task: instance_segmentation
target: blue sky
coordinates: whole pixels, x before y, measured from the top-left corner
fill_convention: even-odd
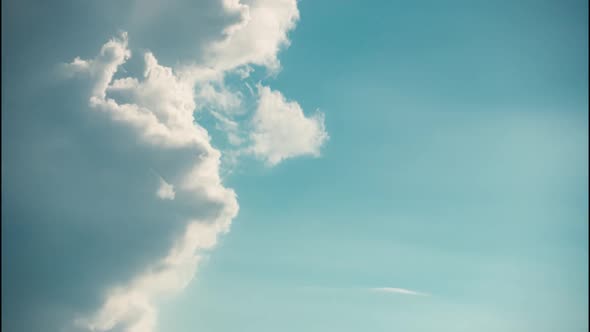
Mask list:
[[[588,4],[584,1],[304,1],[112,1],[88,3],[61,0],[53,5],[34,0],[2,2],[2,327],[12,331],[213,331],[588,331]]]

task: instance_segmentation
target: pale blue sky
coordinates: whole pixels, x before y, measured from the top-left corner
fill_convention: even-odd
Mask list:
[[[267,85],[301,106],[306,115],[323,112],[329,139],[322,144],[319,157],[301,153],[272,166],[252,154],[222,166],[224,185],[235,190],[240,209],[228,233],[221,236],[187,287],[158,303],[158,331],[178,332],[281,331],[450,331],[588,331],[588,1],[301,1],[297,2],[300,18],[289,34],[290,46],[277,53],[282,69],[269,77],[259,64],[248,79],[227,78],[226,86],[237,89],[242,82]],[[153,199],[153,168],[177,172],[184,157],[181,153],[136,146],[138,139],[127,129],[89,110],[86,80],[64,80],[56,67],[75,58],[92,59],[107,40],[121,30],[129,31],[129,48],[135,53],[124,69],[141,73],[141,52],[149,48],[163,65],[172,67],[205,57],[199,46],[218,38],[232,16],[221,16],[218,1],[178,3],[144,16],[157,1],[87,3],[60,1],[53,6],[36,0],[2,2],[2,327],[15,332],[39,330],[70,332],[72,317],[98,309],[108,287],[127,282],[167,252],[182,231],[187,214],[206,213],[207,203],[187,205],[179,198],[169,202]],[[212,144],[226,155],[232,148],[206,107],[195,116],[212,137]],[[233,120],[246,124],[257,101],[241,88],[244,100]],[[426,294],[422,296],[378,291],[373,288],[400,288]],[[111,331],[128,331],[121,325]]]

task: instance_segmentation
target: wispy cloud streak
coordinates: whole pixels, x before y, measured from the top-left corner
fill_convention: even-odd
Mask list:
[[[406,295],[421,296],[430,296],[430,294],[411,290],[402,288],[385,287],[381,287],[379,288],[370,288],[369,290],[373,292],[385,293],[400,294]]]

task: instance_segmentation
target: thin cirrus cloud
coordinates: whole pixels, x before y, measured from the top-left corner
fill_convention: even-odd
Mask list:
[[[430,296],[430,294],[416,291],[402,288],[384,287],[380,287],[376,288],[370,288],[369,290],[373,292],[391,294],[411,295],[414,296]]]

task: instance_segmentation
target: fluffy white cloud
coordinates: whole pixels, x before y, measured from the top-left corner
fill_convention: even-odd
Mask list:
[[[84,60],[77,57],[65,67],[67,73],[73,75],[86,75],[93,84],[88,98],[90,107],[107,115],[113,121],[125,124],[135,132],[141,143],[160,149],[173,150],[186,155],[194,164],[181,169],[182,174],[173,174],[174,186],[161,178],[160,186],[156,193],[159,198],[178,201],[187,197],[214,213],[187,219],[184,236],[170,249],[169,253],[130,280],[114,287],[108,292],[102,305],[93,313],[83,315],[76,320],[77,326],[90,331],[109,331],[114,329],[129,332],[154,332],[157,322],[158,304],[160,300],[184,289],[193,277],[200,261],[216,243],[219,235],[227,232],[239,208],[234,191],[224,186],[220,174],[222,153],[212,146],[207,130],[195,121],[194,112],[205,109],[217,119],[217,127],[227,134],[230,144],[240,146],[249,138],[252,144],[244,149],[274,165],[284,159],[302,155],[319,155],[320,148],[328,138],[321,112],[307,118],[297,103],[285,100],[281,93],[259,85],[257,95],[247,83],[242,84],[259,100],[250,125],[243,128],[233,117],[238,114],[243,115],[241,87],[227,86],[224,78],[231,73],[245,79],[253,72],[253,65],[262,66],[274,72],[279,69],[278,52],[289,44],[288,32],[294,28],[299,16],[296,0],[255,0],[245,5],[238,0],[222,0],[224,11],[239,19],[224,28],[221,39],[208,44],[202,52],[205,56],[203,62],[186,64],[173,69],[160,64],[151,52],[144,53],[145,70],[142,77],[123,77],[115,79],[115,75],[131,56],[127,34],[123,33],[107,42],[94,59]],[[225,153],[225,159],[233,160],[244,151],[239,149]],[[251,134],[244,133],[244,129],[252,129]]]
[[[117,38],[113,38],[103,46],[98,56],[92,60],[82,60],[77,58],[65,68],[71,72],[88,74],[94,83],[89,101],[91,107],[109,114],[113,120],[126,123],[135,129],[143,140],[151,144],[166,147],[175,147],[196,146],[206,152],[212,149],[207,131],[194,123],[193,112],[195,108],[194,92],[191,80],[182,78],[174,74],[171,68],[160,66],[154,56],[150,52],[144,55],[145,64],[144,79],[140,81],[130,77],[112,80],[119,66],[128,60],[132,53],[127,48],[127,34],[123,33]],[[112,93],[134,102],[122,103],[106,95]]]
[[[145,54],[145,72],[142,80],[128,77],[114,80],[113,77],[119,67],[132,55],[127,48],[127,35],[123,34],[106,43],[96,58],[91,60],[76,59],[66,67],[72,73],[88,74],[94,83],[90,95],[90,106],[109,115],[112,120],[122,122],[133,128],[144,143],[166,149],[181,149],[188,154],[197,156],[195,163],[181,178],[177,191],[200,200],[201,204],[210,204],[217,213],[208,220],[188,220],[184,237],[173,247],[168,255],[129,282],[113,289],[97,312],[87,317],[77,319],[77,325],[92,331],[108,331],[115,328],[130,332],[154,332],[157,316],[157,304],[159,299],[183,289],[193,277],[198,263],[204,255],[203,251],[215,245],[218,235],[229,230],[229,225],[239,210],[234,191],[224,187],[219,174],[220,152],[211,146],[207,131],[194,121],[193,113],[196,107],[194,91],[191,80],[185,80],[174,73],[172,69],[158,64],[156,58],[150,53]],[[163,180],[157,193],[160,198],[173,199],[176,194],[174,187]],[[127,103],[118,102],[111,94],[117,95]]]
[[[107,87],[109,84],[118,67],[130,58],[131,54],[127,47],[127,33],[123,32],[118,38],[114,38],[108,41],[102,48],[98,56],[92,60],[83,60],[77,57],[69,64],[65,65],[65,70],[72,75],[80,73],[87,73],[92,77],[94,84],[91,94],[94,98],[104,99]]]
[[[279,91],[273,91],[268,87],[258,85],[259,100],[252,124],[253,130],[250,136],[252,143],[249,151],[258,157],[264,159],[269,165],[274,165],[285,159],[303,155],[319,156],[321,146],[328,140],[328,135],[325,129],[323,113],[317,113],[307,118],[298,103],[293,101],[287,101]]]
[[[280,69],[278,54],[281,49],[290,46],[288,34],[295,26],[300,17],[296,0],[255,0],[243,5],[235,0],[228,0],[223,2],[227,11],[240,13],[241,21],[225,29],[226,38],[209,44],[204,51],[205,63],[183,67],[181,74],[197,82],[197,95],[198,107],[207,108],[217,121],[217,128],[222,130],[226,135],[229,143],[234,146],[240,146],[249,140],[251,144],[243,149],[232,151],[234,157],[245,154],[253,154],[262,159],[272,166],[287,158],[303,155],[319,156],[320,148],[328,138],[324,124],[324,115],[319,112],[310,117],[305,117],[297,102],[287,102],[278,91],[272,91],[267,87],[259,87],[257,95],[247,82],[242,83],[244,87],[259,99],[258,106],[252,119],[253,127],[243,128],[234,118],[236,114],[240,114],[243,96],[241,92],[231,91],[223,82],[223,77],[229,73],[234,73],[243,79],[249,77],[253,70],[252,65],[262,66],[274,73]],[[253,129],[252,134],[244,133],[244,129]],[[205,73],[209,70],[216,74]],[[208,77],[209,81],[201,78]]]
[[[280,65],[277,56],[281,48],[289,45],[288,32],[294,28],[299,18],[299,13],[296,0],[256,0],[246,7],[239,7],[243,14],[243,19],[241,23],[233,26],[227,31],[228,35],[224,40],[215,43],[207,51],[207,64],[221,70],[231,70],[249,64],[264,66],[272,70],[277,70]],[[237,7],[237,1],[224,1],[233,4],[229,7]]]
[[[157,301],[164,299],[184,289],[194,277],[198,264],[204,257],[203,251],[211,248],[216,244],[218,235],[222,230],[219,225],[227,224],[230,220],[219,220],[215,222],[192,221],[188,226],[184,235],[170,251],[168,255],[124,286],[114,288],[109,291],[105,301],[100,309],[89,317],[83,317],[76,320],[76,325],[91,331],[109,331],[116,327],[128,332],[143,332],[154,331],[157,323]],[[232,217],[226,215],[221,218]]]

